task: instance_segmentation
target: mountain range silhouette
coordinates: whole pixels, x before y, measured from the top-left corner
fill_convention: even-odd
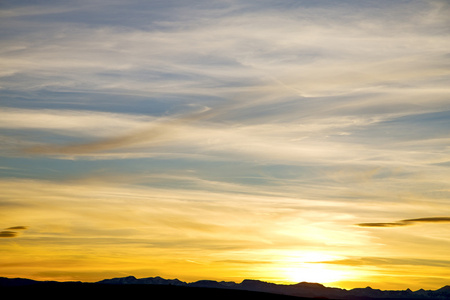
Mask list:
[[[77,292],[85,292],[89,295],[94,293],[110,294],[117,297],[120,293],[129,294],[135,292],[158,294],[162,293],[166,299],[177,299],[181,297],[185,298],[189,296],[198,299],[223,299],[227,298],[242,299],[285,299],[313,298],[347,300],[394,299],[450,299],[450,285],[446,286],[437,290],[384,290],[374,289],[370,287],[353,289],[349,290],[325,286],[321,284],[304,282],[288,285],[271,283],[258,280],[244,280],[240,283],[224,281],[201,280],[189,283],[174,279],[166,279],[159,277],[151,277],[138,279],[133,276],[118,278],[106,279],[93,283],[75,282],[39,281],[21,278],[8,278],[0,277],[0,290],[8,290],[17,293],[29,292],[34,296],[41,292],[61,294],[70,291],[70,295]]]

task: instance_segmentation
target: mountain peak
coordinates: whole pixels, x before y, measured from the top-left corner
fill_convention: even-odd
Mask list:
[[[305,282],[300,282],[296,284],[294,285],[296,286],[303,287],[320,288],[326,288],[325,286],[319,283]]]
[[[268,285],[272,283],[265,282],[260,280],[248,279],[244,279],[240,284],[240,285],[245,286],[252,285],[250,286],[263,285]]]
[[[132,276],[126,276],[128,277],[115,278],[109,279],[105,279],[98,282],[98,283],[103,284],[131,284],[136,283],[137,280],[136,277]]]
[[[437,290],[439,292],[443,292],[450,293],[450,285],[447,285]]]

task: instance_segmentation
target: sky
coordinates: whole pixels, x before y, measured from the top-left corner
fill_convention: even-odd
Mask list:
[[[248,278],[280,283],[317,282],[341,288],[370,287],[386,289],[436,289],[450,283],[450,2],[446,0],[276,0],[245,1],[239,0],[21,1],[4,0],[0,6],[0,276],[50,280],[97,281],[106,278],[130,276],[175,278],[190,282],[202,279],[238,281]]]

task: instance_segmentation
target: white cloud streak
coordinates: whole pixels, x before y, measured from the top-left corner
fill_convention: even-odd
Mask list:
[[[87,135],[98,136],[105,136],[117,134],[117,132],[131,130],[155,121],[155,119],[148,116],[131,115],[84,111],[78,111],[46,109],[40,110],[5,108],[0,111],[0,128],[6,129],[52,131],[64,134],[71,134],[83,136]]]

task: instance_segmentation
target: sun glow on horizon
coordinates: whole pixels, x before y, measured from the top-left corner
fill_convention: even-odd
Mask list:
[[[348,272],[340,270],[330,268],[324,264],[314,263],[305,263],[295,266],[291,267],[287,267],[284,271],[289,281],[297,283],[300,282],[309,282],[325,284],[342,281],[346,279],[348,275]]]
[[[325,264],[324,262],[337,259],[337,256],[319,252],[306,252],[302,253],[288,253],[284,259],[285,267],[282,268],[282,275],[288,283],[311,282],[324,284],[346,280],[349,276],[350,271],[339,269],[335,266]]]

